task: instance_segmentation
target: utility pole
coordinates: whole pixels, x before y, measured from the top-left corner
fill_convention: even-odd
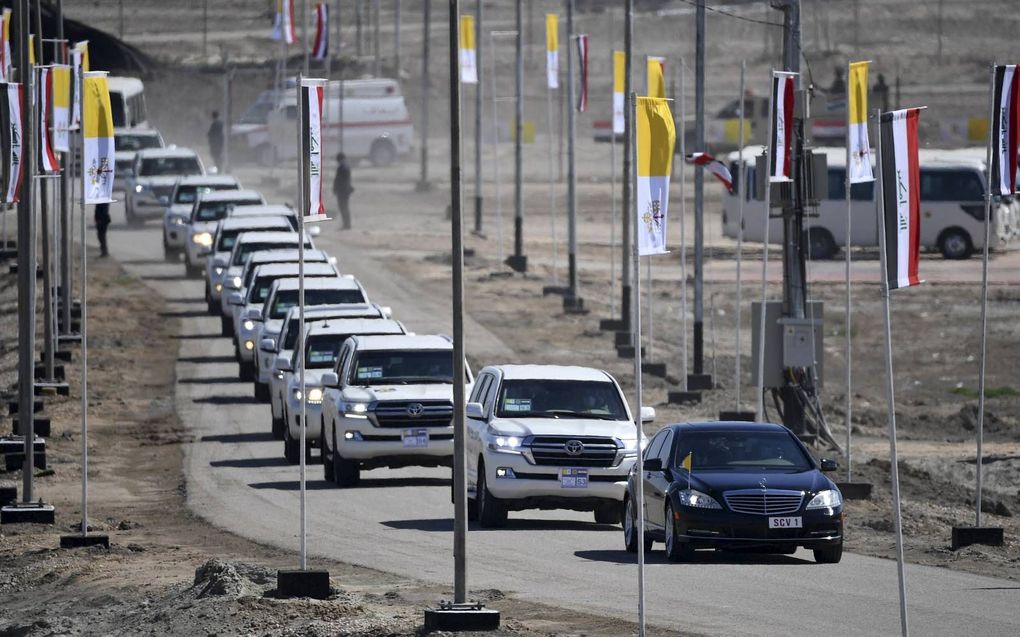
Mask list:
[[[568,290],[563,300],[563,309],[569,313],[583,313],[583,300],[578,293],[577,248],[576,216],[577,212],[575,154],[576,133],[575,106],[574,45],[575,32],[573,24],[574,0],[567,0],[567,34],[568,38],[567,55],[568,79],[567,78],[568,141]]]
[[[51,212],[49,206],[49,178],[43,175],[38,181],[38,186],[40,198],[39,217],[42,247],[43,289],[44,290],[43,361],[46,382],[55,382],[54,352],[56,340],[54,330],[54,322],[51,238]],[[44,51],[40,0],[35,1],[35,51],[37,63],[42,64]],[[37,120],[25,120],[28,125],[40,126]],[[35,181],[29,181],[29,187],[35,186]],[[41,137],[43,131],[39,130],[37,134]],[[37,80],[33,74],[33,80]]]
[[[60,201],[60,235],[61,239],[60,262],[61,314],[60,324],[64,335],[71,335],[72,297],[72,291],[71,252],[73,247],[69,198],[70,181],[68,177],[69,162],[71,155],[64,151],[61,155],[61,168],[59,181]],[[57,0],[57,37],[58,53],[57,58],[61,64],[67,64],[66,49],[64,38],[63,0]]]
[[[428,145],[430,82],[429,66],[430,44],[430,16],[431,0],[423,0],[423,41],[422,64],[421,97],[421,117],[420,128],[421,140],[420,163],[420,177],[415,190],[421,192],[431,190],[431,185],[428,179]]]
[[[364,0],[354,0],[355,11],[356,41],[356,56],[359,62],[363,54],[363,4]]]
[[[694,175],[695,212],[694,227],[694,311],[693,334],[693,373],[687,376],[687,389],[696,391],[713,389],[713,378],[704,372],[704,310],[703,306],[704,286],[704,170],[701,165],[696,165]],[[695,79],[696,101],[695,145],[699,153],[705,149],[705,47],[706,32],[705,0],[697,0],[696,15],[696,58]]]
[[[516,30],[515,47],[515,61],[516,65],[515,80],[515,114],[514,121],[515,133],[514,137],[515,145],[515,172],[514,195],[515,210],[514,231],[514,254],[507,259],[507,263],[514,271],[523,273],[527,271],[527,258],[523,253],[523,222],[524,218],[523,203],[523,118],[524,114],[523,91],[524,60],[523,55],[523,0],[516,0],[515,25]]]
[[[394,0],[394,76],[398,83],[400,78],[401,58],[401,0]]]
[[[621,261],[621,318],[616,327],[622,331],[631,331],[631,344],[637,346],[633,341],[633,334],[631,282],[630,270],[631,266],[630,245],[632,199],[631,190],[631,173],[632,153],[630,129],[634,124],[632,117],[632,109],[628,106],[625,110],[624,140],[622,172],[622,211],[623,221],[621,225],[622,256]],[[625,57],[624,68],[624,91],[625,99],[629,100],[632,86],[633,0],[626,0],[624,46]]]
[[[374,70],[374,76],[379,78],[381,71],[380,48],[380,0],[374,0],[373,7],[373,32],[374,46],[373,50],[374,62],[373,66]]]
[[[207,57],[208,53],[208,0],[203,0],[203,45],[203,57]]]
[[[483,84],[481,76],[475,87],[475,122],[474,173],[475,181],[474,216],[474,231],[475,235],[481,235],[483,231],[482,161],[482,136]],[[475,44],[476,68],[480,76],[483,72],[482,53],[482,39],[483,29],[482,25],[484,0],[475,0],[476,7],[475,32]]]

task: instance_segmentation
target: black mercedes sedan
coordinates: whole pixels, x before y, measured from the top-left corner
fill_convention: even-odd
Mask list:
[[[688,561],[696,549],[739,550],[791,554],[799,547],[811,548],[818,563],[839,563],[843,544],[843,499],[836,485],[821,472],[837,469],[834,460],[816,461],[797,437],[786,427],[776,424],[739,422],[707,422],[669,425],[658,431],[645,448],[642,467],[631,472],[625,497],[624,536],[627,551],[638,551],[637,479],[643,479],[645,520],[644,551],[650,550],[654,541],[664,542],[667,556],[672,561]]]

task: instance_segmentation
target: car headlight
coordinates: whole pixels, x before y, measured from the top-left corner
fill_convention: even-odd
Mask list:
[[[205,247],[211,247],[213,238],[210,232],[200,232],[192,236],[192,241],[196,244]]]
[[[343,406],[344,415],[348,417],[361,418],[367,418],[368,404],[360,402],[345,402]]]
[[[255,346],[254,342],[250,340],[246,340],[244,344],[245,346],[246,351],[253,351]]]
[[[216,266],[218,267],[214,267],[214,272],[216,276],[219,276],[223,274],[224,269],[225,268],[221,267]]]
[[[138,185],[135,186],[135,192],[137,193],[141,193],[145,189],[143,185],[138,184]]]
[[[842,505],[842,498],[839,490],[823,490],[816,495],[807,505],[806,509],[816,509],[835,508]]]
[[[176,216],[172,218],[172,224],[175,225],[185,225],[186,223],[186,219],[182,217],[178,217]],[[210,238],[210,244],[211,242],[211,236]]]
[[[721,509],[720,504],[712,497],[699,491],[691,489],[687,489],[678,492],[678,498],[681,505],[693,508],[708,509]]]
[[[252,331],[254,328],[254,322],[251,320],[245,320],[243,324],[243,328],[247,331]]]
[[[231,287],[234,289],[240,289],[242,286],[242,279],[240,276],[236,276],[231,279]]]
[[[522,438],[516,435],[500,432],[490,427],[488,431],[490,437],[488,448],[493,451],[500,453],[509,453],[518,454],[522,453]]]
[[[222,292],[223,286],[220,282],[215,285],[215,289],[217,293]]]
[[[308,402],[312,404],[321,404],[323,397],[323,389],[316,387],[308,390]]]

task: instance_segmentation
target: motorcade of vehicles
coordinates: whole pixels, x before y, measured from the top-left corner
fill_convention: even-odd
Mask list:
[[[834,460],[815,460],[801,441],[783,425],[740,422],[677,423],[663,428],[650,440],[644,452],[642,466],[636,466],[629,477],[625,499],[624,541],[627,551],[650,550],[654,542],[663,542],[670,561],[689,561],[697,549],[738,550],[792,554],[799,546],[812,550],[818,563],[837,563],[841,559],[843,544],[843,498],[836,484],[822,473],[837,469]],[[637,524],[637,482],[644,480],[645,535],[639,540]]]
[[[223,287],[223,276],[228,268],[233,248],[239,237],[247,232],[292,232],[290,221],[283,216],[259,216],[255,217],[229,217],[218,222],[216,231],[213,235],[211,251],[206,257],[205,280],[205,296],[209,313],[215,315],[220,314],[220,304]]]
[[[125,193],[126,178],[133,172],[135,155],[140,150],[165,147],[165,143],[159,131],[148,127],[142,128],[122,128],[114,130],[115,167],[113,191],[117,193]]]
[[[176,147],[139,150],[136,154],[131,174],[125,176],[125,214],[128,223],[134,225],[139,224],[150,218],[161,218],[170,204],[170,197],[178,180],[184,177],[195,175],[205,175],[205,170],[200,158],[192,149]]]
[[[176,182],[164,213],[163,232],[163,245],[165,261],[176,262],[181,254],[185,253],[190,219],[195,200],[201,195],[208,192],[227,190],[237,190],[241,188],[240,182],[234,177],[226,175],[202,175],[181,178]]]
[[[244,189],[207,192],[198,196],[193,203],[188,219],[185,242],[186,250],[185,264],[187,276],[196,277],[201,275],[205,258],[211,249],[213,237],[217,222],[229,216],[231,211],[237,206],[254,205],[262,205],[266,202],[259,191]]]

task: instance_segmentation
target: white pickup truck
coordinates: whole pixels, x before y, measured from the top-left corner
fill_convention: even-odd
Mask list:
[[[469,507],[483,528],[499,527],[506,523],[508,511],[531,509],[568,509],[594,512],[596,523],[619,523],[622,519],[622,506],[629,473],[638,456],[637,430],[629,408],[615,379],[605,371],[590,368],[546,365],[504,365],[487,367],[479,373],[466,408],[467,475]],[[656,415],[652,407],[641,407],[641,422],[651,422]]]
[[[452,466],[453,442],[453,346],[449,337],[434,335],[401,335],[397,336],[356,336],[347,340],[340,352],[336,370],[322,375],[323,400],[320,438],[325,479],[345,487],[358,485],[361,470],[382,467],[398,468],[408,466]],[[463,380],[469,392],[472,380],[469,369]]]

